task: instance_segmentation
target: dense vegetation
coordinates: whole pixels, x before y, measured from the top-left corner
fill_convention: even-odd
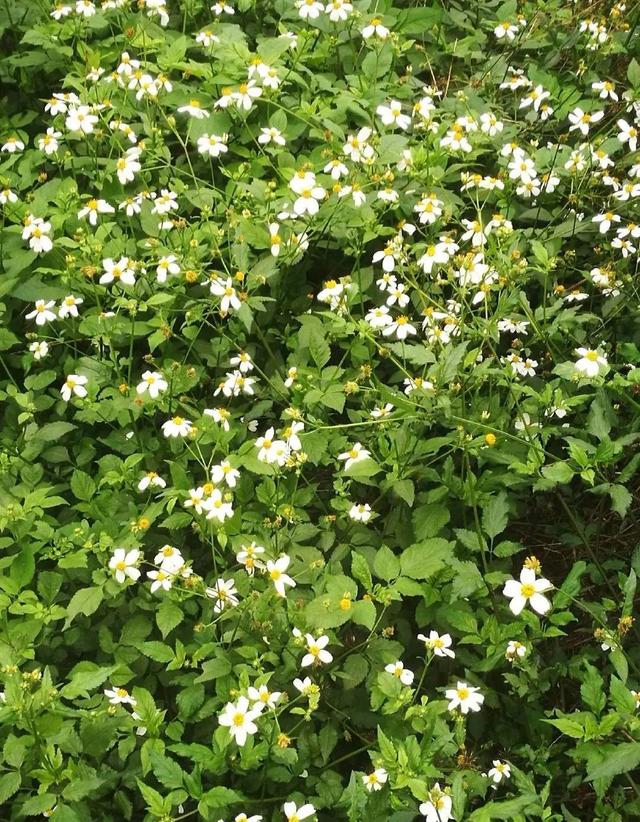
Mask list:
[[[47,816],[61,822],[148,820],[447,822],[628,820],[640,816],[640,634],[634,621],[640,523],[637,493],[640,462],[640,63],[640,8],[636,2],[321,0],[111,0],[10,0],[0,7],[0,292],[0,529],[0,821]]]

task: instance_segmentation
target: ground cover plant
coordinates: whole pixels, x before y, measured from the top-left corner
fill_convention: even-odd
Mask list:
[[[640,352],[638,269],[640,238],[640,8],[636,2],[332,0],[103,0],[10,0],[0,7],[0,294],[0,684],[0,820],[50,817],[60,822],[197,819],[228,822],[523,820],[628,820],[640,816],[640,634],[634,621],[639,538]]]

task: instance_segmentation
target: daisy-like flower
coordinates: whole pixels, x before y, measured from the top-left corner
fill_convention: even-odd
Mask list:
[[[165,437],[170,438],[184,437],[188,436],[192,429],[192,424],[190,420],[175,415],[174,417],[166,421],[162,426],[162,430]]]
[[[125,688],[112,686],[112,689],[104,689],[104,694],[109,700],[110,704],[114,705],[121,704],[128,704],[132,706],[136,706],[136,701],[134,697],[133,698]]]
[[[35,360],[40,360],[46,357],[49,351],[49,344],[45,341],[35,341],[29,344],[29,351],[32,353]]]
[[[211,481],[217,484],[226,483],[229,487],[233,488],[236,486],[238,477],[240,476],[240,471],[234,468],[228,460],[224,460],[219,464],[212,466],[211,471]]]
[[[52,127],[47,129],[45,136],[38,139],[38,148],[48,156],[53,154],[59,149],[59,140],[62,136],[61,132],[57,131]]]
[[[635,152],[637,148],[640,131],[635,126],[628,123],[623,119],[618,119],[617,124],[619,131],[617,138],[622,144],[627,143],[630,151]]]
[[[84,387],[88,381],[87,377],[80,375],[72,374],[67,376],[65,381],[60,390],[62,397],[65,402],[69,402],[72,396],[83,398],[87,396],[87,389]]]
[[[511,600],[509,606],[514,615],[519,615],[529,601],[533,610],[542,615],[547,614],[552,604],[542,593],[552,590],[553,586],[549,581],[543,578],[537,579],[535,569],[523,567],[521,571],[519,580],[511,579],[506,582],[503,591],[504,595]]]
[[[262,706],[273,710],[282,694],[281,692],[270,692],[266,685],[261,685],[257,688],[252,686],[248,687],[247,692],[249,698],[252,702],[261,704]]]
[[[324,10],[324,4],[316,0],[297,0],[296,5],[298,9],[299,15],[302,19],[309,20],[317,19]]]
[[[131,579],[135,581],[140,577],[140,571],[136,566],[141,555],[139,550],[135,549],[127,550],[123,548],[119,548],[114,550],[113,554],[109,561],[109,567],[114,573],[117,582],[123,584],[127,578]]]
[[[467,714],[469,711],[478,712],[484,701],[484,695],[482,695],[477,687],[473,687],[464,682],[458,681],[455,688],[452,688],[445,691],[445,696],[449,701],[448,710],[453,711],[458,708],[463,714]]]
[[[258,459],[269,464],[276,463],[279,465],[283,465],[289,452],[286,442],[283,440],[275,439],[275,430],[271,426],[265,433],[264,437],[259,437],[255,442],[255,447],[259,449],[258,454]]]
[[[294,193],[298,195],[294,203],[293,209],[296,215],[302,216],[306,213],[312,216],[318,212],[319,208],[319,202],[323,200],[326,195],[325,189],[316,183],[316,175],[312,172],[307,171],[305,172],[297,172],[288,185]]]
[[[595,215],[592,219],[592,221],[599,224],[599,232],[603,234],[607,233],[613,224],[621,222],[621,216],[609,211]]]
[[[87,218],[90,225],[95,226],[97,225],[98,217],[101,214],[110,214],[115,213],[115,208],[103,199],[91,198],[86,204],[78,213],[78,219]]]
[[[615,90],[615,84],[609,81],[596,81],[591,84],[592,90],[598,92],[599,99],[610,99],[617,102],[619,98]]]
[[[517,656],[521,658],[525,656],[527,652],[527,647],[522,643],[516,640],[509,640],[505,653],[505,658],[512,663]]]
[[[510,21],[506,20],[499,23],[494,29],[494,34],[498,40],[505,38],[510,41],[514,41],[519,29],[518,25]]]
[[[119,180],[122,185],[134,181],[136,174],[141,171],[142,166],[139,160],[141,153],[141,149],[134,147],[127,150],[124,156],[120,158],[116,161],[116,172]]]
[[[370,520],[372,513],[371,506],[367,503],[363,504],[354,504],[349,511],[349,516],[352,520],[365,523]]]
[[[216,423],[220,424],[225,432],[229,432],[230,428],[229,420],[231,415],[227,409],[220,407],[212,409],[204,409],[204,415],[211,417]]]
[[[31,217],[25,225],[22,234],[22,239],[29,239],[29,247],[37,254],[49,252],[53,247],[53,243],[49,235],[51,228],[51,223],[38,218]]]
[[[202,108],[201,103],[196,99],[191,99],[188,104],[186,104],[177,108],[177,113],[185,113],[196,119],[205,119],[209,117],[209,112]]]
[[[206,134],[197,139],[198,153],[205,154],[216,159],[220,155],[228,152],[228,147],[227,142],[228,138],[227,134],[220,135],[212,134],[208,135]]]
[[[438,243],[427,246],[423,255],[417,261],[418,265],[422,267],[424,273],[431,274],[434,266],[448,263],[450,256],[443,243]]]
[[[321,663],[326,664],[332,662],[333,658],[332,654],[324,649],[329,643],[329,637],[325,635],[321,635],[316,639],[310,634],[306,634],[306,648],[307,652],[303,657],[301,663],[301,667],[307,667],[313,664],[317,664]]]
[[[238,605],[237,590],[233,580],[218,579],[214,586],[205,588],[205,594],[210,598],[215,600],[214,609],[214,613],[220,613],[227,607],[234,607]]]
[[[451,818],[452,800],[450,796],[442,790],[437,782],[429,793],[429,800],[419,805],[419,811],[425,818],[427,822],[448,822]]]
[[[69,316],[74,317],[78,317],[78,311],[77,306],[83,304],[83,299],[76,297],[73,295],[69,295],[62,300],[58,312],[58,316],[63,319]]]
[[[155,472],[151,471],[145,474],[139,482],[137,487],[139,491],[143,492],[152,487],[156,487],[162,489],[166,488],[166,481]]]
[[[268,574],[274,585],[277,594],[282,597],[286,597],[286,586],[295,587],[296,583],[286,572],[290,563],[290,556],[284,555],[274,561],[270,560],[266,562],[266,569]]]
[[[163,569],[154,569],[154,570],[147,572],[147,576],[152,582],[150,589],[151,593],[155,593],[159,589],[166,591],[170,590],[173,584],[174,574],[170,573]]]
[[[380,18],[374,17],[369,22],[362,30],[361,32],[364,39],[369,39],[375,35],[377,37],[383,40],[389,36],[390,30],[382,24],[382,20]]]
[[[353,10],[353,5],[347,0],[330,0],[325,7],[325,13],[328,15],[331,22],[343,22],[348,19],[349,16]]]
[[[137,385],[136,390],[137,394],[141,395],[148,391],[150,398],[155,399],[168,388],[168,383],[160,372],[145,371],[142,375],[141,382]]]
[[[214,519],[221,523],[233,516],[233,508],[231,503],[225,501],[220,490],[217,487],[204,501],[202,505],[203,509],[207,512],[206,519]]]
[[[354,464],[370,457],[370,452],[363,447],[359,441],[353,444],[349,450],[338,455],[338,460],[345,460],[345,469],[349,469]]]
[[[108,284],[116,281],[125,285],[135,285],[135,273],[130,260],[128,257],[122,257],[117,261],[110,258],[103,259],[102,264],[104,271],[99,280],[99,284]]]
[[[230,359],[230,364],[238,369],[242,374],[252,371],[254,367],[251,356],[246,352],[242,351],[238,354]]]
[[[202,514],[204,509],[203,505],[205,498],[205,493],[203,487],[198,487],[194,489],[190,489],[189,494],[189,498],[183,502],[183,506],[188,508],[192,507],[197,514]]]
[[[237,91],[233,92],[232,98],[238,108],[248,112],[253,106],[254,101],[262,95],[263,89],[252,79],[247,82],[240,85]]]
[[[410,336],[416,335],[417,333],[415,326],[410,323],[408,318],[404,315],[400,315],[385,327],[382,332],[384,336],[390,336],[395,334],[398,340],[403,340]]]
[[[213,295],[221,298],[220,303],[220,310],[222,314],[226,314],[233,310],[239,310],[241,307],[241,303],[231,277],[225,280],[218,278],[210,281],[210,291]]]
[[[223,712],[218,719],[220,725],[228,728],[230,734],[239,747],[244,746],[249,735],[254,735],[258,730],[255,721],[260,715],[264,707],[261,703],[255,703],[250,707],[249,701],[246,697],[242,696],[234,703],[227,703]]]
[[[488,771],[488,775],[497,786],[503,779],[508,780],[511,775],[511,770],[509,764],[500,760],[493,760],[493,767]]]
[[[452,641],[451,636],[447,633],[440,636],[436,630],[431,630],[428,637],[423,634],[418,634],[417,638],[425,644],[426,648],[432,651],[435,656],[455,658],[455,653],[451,649]]]
[[[55,312],[51,310],[55,305],[55,301],[36,300],[34,310],[28,313],[25,318],[28,320],[33,319],[38,326],[44,325],[45,323],[54,321],[57,318]]]
[[[157,282],[161,283],[165,283],[169,275],[175,275],[179,274],[181,269],[179,264],[175,255],[171,254],[161,257],[157,264],[156,271]]]
[[[575,349],[575,353],[580,357],[575,364],[576,371],[580,374],[588,378],[597,377],[603,369],[608,366],[607,357],[597,349],[588,349],[584,347]]]
[[[24,142],[17,137],[13,136],[9,137],[1,147],[0,150],[9,153],[15,153],[19,151],[23,151],[25,147]]]
[[[253,576],[256,568],[261,569],[265,567],[258,555],[265,553],[265,548],[257,545],[254,541],[249,544],[241,546],[241,550],[236,555],[236,560],[244,566],[249,576]]]
[[[365,787],[368,792],[376,791],[380,791],[384,785],[388,780],[388,774],[384,768],[380,767],[368,774],[364,774],[362,777],[362,781]]]
[[[412,685],[414,678],[414,673],[408,669],[404,668],[404,664],[399,660],[395,662],[387,664],[384,669],[384,671],[398,678],[403,685],[410,686]]]
[[[263,127],[260,134],[257,139],[261,145],[266,145],[273,143],[282,146],[286,145],[286,140],[279,129],[272,127]]]
[[[94,126],[98,121],[98,117],[92,113],[91,106],[70,106],[67,110],[67,117],[65,121],[65,125],[69,131],[78,131],[82,134],[92,134],[94,130]]]
[[[391,100],[389,105],[379,105],[376,110],[376,114],[378,115],[385,126],[396,126],[403,130],[408,129],[411,123],[411,116],[402,113],[402,104],[396,100]]]
[[[314,815],[316,811],[313,805],[308,803],[298,807],[295,802],[288,802],[284,804],[283,809],[287,822],[300,822]]]

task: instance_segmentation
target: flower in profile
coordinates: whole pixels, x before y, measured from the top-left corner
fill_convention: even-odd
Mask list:
[[[485,697],[479,692],[479,688],[471,686],[464,682],[458,681],[456,687],[445,691],[445,696],[449,701],[448,710],[452,711],[458,708],[463,714],[467,714],[470,710],[474,712],[478,712],[483,704]]]
[[[412,685],[414,678],[414,674],[411,670],[404,668],[404,664],[400,661],[395,661],[397,662],[387,664],[384,669],[387,673],[391,674],[400,680],[401,683],[407,686]]]
[[[298,808],[295,802],[288,802],[284,804],[283,809],[287,822],[303,822],[301,821],[314,815],[316,811],[312,804],[304,804]]]
[[[301,662],[301,667],[307,667],[315,663],[322,663],[327,664],[333,661],[333,656],[325,649],[329,642],[329,637],[325,635],[321,635],[316,639],[310,634],[306,634],[306,648],[307,652]]]
[[[544,578],[537,579],[535,569],[523,567],[521,571],[519,580],[511,579],[506,582],[503,591],[504,595],[511,599],[509,606],[514,615],[519,615],[528,602],[536,613],[543,615],[550,609],[552,603],[542,594],[554,588],[552,584]]]
[[[368,774],[364,774],[362,777],[362,781],[367,791],[371,792],[374,791],[380,791],[388,779],[388,773],[384,768],[380,767],[375,769],[374,771]]]
[[[274,561],[268,560],[266,566],[267,572],[274,585],[277,594],[282,597],[286,597],[286,586],[295,587],[296,583],[289,575],[285,573],[290,563],[290,556],[284,555]]]
[[[451,636],[447,633],[440,636],[436,630],[431,630],[428,637],[423,634],[418,634],[417,638],[425,644],[426,648],[432,651],[435,656],[455,658],[455,653],[451,649],[452,641]]]
[[[188,436],[192,429],[191,421],[183,418],[178,415],[163,423],[162,428],[165,437],[175,438]]]
[[[239,747],[244,746],[249,735],[254,735],[257,731],[257,726],[254,721],[260,716],[264,707],[263,703],[255,703],[251,708],[249,701],[246,697],[242,696],[235,703],[231,702],[227,703],[223,712],[218,719],[220,725],[228,728],[230,734]]]
[[[109,562],[109,568],[115,572],[115,578],[118,583],[123,584],[127,578],[131,579],[135,581],[140,577],[140,571],[136,566],[140,556],[140,551],[136,549],[127,550],[123,548],[117,548],[114,552]]]

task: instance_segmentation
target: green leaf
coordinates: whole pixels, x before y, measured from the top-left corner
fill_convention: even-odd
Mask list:
[[[181,623],[184,618],[184,614],[183,610],[168,600],[164,600],[156,612],[156,623],[164,639],[175,627]]]
[[[352,555],[351,572],[353,576],[363,587],[366,592],[370,591],[373,587],[373,582],[368,563],[364,556],[354,552]]]
[[[70,485],[72,491],[75,497],[80,500],[88,501],[94,496],[96,489],[96,485],[92,478],[86,473],[76,469],[73,473]]]
[[[386,581],[390,581],[397,578],[400,574],[400,561],[386,545],[382,545],[376,553],[373,565],[375,575]]]
[[[365,600],[367,599],[354,602],[351,609],[351,619],[357,624],[362,625],[370,630],[372,630],[375,624],[377,614],[375,604],[370,600]]]
[[[586,777],[588,781],[613,777],[633,770],[640,765],[640,743],[636,742],[624,743],[615,746],[606,746],[607,750],[605,751],[603,746],[602,754],[604,758],[599,762],[595,764],[591,764],[588,768]]]
[[[6,802],[11,796],[17,792],[21,784],[21,776],[19,772],[11,771],[13,772],[5,773],[0,779],[0,804]]]
[[[584,664],[584,676],[580,691],[584,703],[597,715],[601,713],[605,706],[606,702],[606,697],[604,691],[604,683],[602,678],[597,669],[585,661]]]
[[[413,579],[427,579],[433,576],[445,566],[447,558],[453,555],[452,542],[439,538],[432,538],[410,546],[401,554],[400,563],[402,574]]]
[[[506,493],[502,492],[492,498],[484,506],[482,516],[482,526],[484,531],[490,539],[494,539],[498,534],[505,530],[508,520],[509,506]]]
[[[67,628],[73,620],[79,614],[89,616],[96,612],[103,600],[104,593],[102,587],[96,586],[78,590],[73,596],[67,607],[67,618],[63,630]]]
[[[141,644],[140,649],[143,655],[148,657],[158,662],[166,663],[171,661],[174,657],[174,653],[172,649],[163,643],[156,641],[148,641]]]
[[[100,667],[88,662],[86,663],[80,663],[84,669],[72,674],[71,681],[67,685],[63,687],[61,693],[67,698],[71,699],[81,696],[89,697],[90,693],[104,683],[112,674],[116,670],[116,666],[112,666]]]
[[[166,756],[164,756],[156,751],[152,751],[150,759],[153,772],[160,783],[165,787],[171,789],[183,788],[183,778],[184,774],[182,769],[178,763]]]

